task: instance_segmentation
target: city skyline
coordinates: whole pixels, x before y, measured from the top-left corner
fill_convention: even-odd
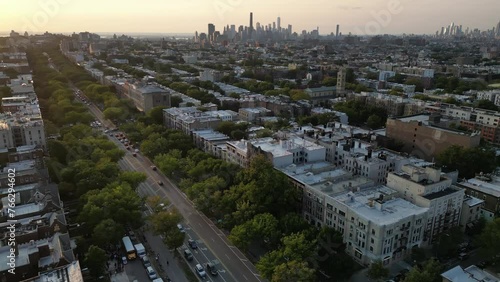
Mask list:
[[[91,32],[144,33],[192,33],[205,31],[207,23],[213,23],[218,31],[231,24],[247,26],[249,13],[253,12],[253,26],[258,22],[265,24],[275,22],[280,16],[282,26],[293,25],[295,31],[299,33],[303,30],[310,31],[319,27],[320,34],[336,33],[336,25],[340,25],[342,34],[386,34],[432,34],[442,26],[447,26],[452,22],[459,23],[466,27],[483,30],[490,29],[497,25],[499,18],[496,13],[500,8],[500,3],[496,0],[484,0],[479,8],[475,2],[463,0],[445,0],[437,3],[425,0],[414,3],[401,0],[357,0],[348,2],[319,0],[314,3],[293,0],[289,1],[279,0],[271,1],[213,0],[207,1],[191,0],[180,3],[168,3],[157,1],[148,5],[140,5],[136,2],[111,0],[106,2],[91,0],[84,2],[69,0],[52,0],[40,1],[29,0],[21,2],[9,2],[2,4],[0,31],[15,30],[19,32],[40,33],[47,31],[68,33],[87,30]]]

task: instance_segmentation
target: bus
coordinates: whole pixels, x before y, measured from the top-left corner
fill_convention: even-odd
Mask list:
[[[127,257],[128,260],[132,260],[136,258],[136,251],[133,244],[128,236],[126,236],[122,238],[123,245],[126,251]]]

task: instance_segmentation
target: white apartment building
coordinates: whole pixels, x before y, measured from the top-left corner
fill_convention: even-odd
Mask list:
[[[500,112],[495,111],[476,109],[475,111],[477,116],[475,121],[480,124],[486,125],[495,126],[495,127],[499,125],[500,116]]]
[[[224,160],[238,165],[242,167],[247,167],[249,163],[248,144],[249,141],[245,140],[240,140],[242,141],[230,141],[226,142],[226,151],[224,155],[223,153],[224,159]]]
[[[474,227],[474,223],[476,223],[482,215],[482,208],[485,201],[469,195],[465,195],[460,219],[460,226],[464,231],[468,228]]]
[[[363,264],[367,265],[380,260],[386,265],[401,259],[410,252],[413,247],[419,247],[423,241],[428,208],[423,208],[397,197],[398,192],[383,185],[370,189],[358,191],[349,191],[333,198],[331,205],[327,205],[327,217],[332,216],[342,223],[341,228],[335,228],[343,233],[344,240],[347,244],[346,250],[354,259]]]
[[[202,112],[195,107],[184,107],[180,108],[169,108],[163,110],[164,125],[169,128],[174,129],[180,130],[185,133],[189,135],[193,130],[202,129],[215,128],[219,124],[221,120],[219,117],[215,117]]]
[[[425,229],[424,237],[424,241],[430,244],[438,234],[452,227],[459,225],[462,206],[464,200],[465,190],[452,185],[452,179],[442,176],[441,169],[430,167],[419,167],[412,165],[404,165],[400,171],[389,173],[387,179],[387,186],[399,192],[402,198],[418,206],[428,208],[428,218]]]
[[[291,164],[306,164],[321,161],[325,161],[326,152],[326,148],[322,146],[298,137],[293,136],[293,137],[287,139],[277,140],[270,138],[263,138],[250,141],[251,150],[250,154],[253,155],[259,153],[264,153],[276,168],[287,166]]]

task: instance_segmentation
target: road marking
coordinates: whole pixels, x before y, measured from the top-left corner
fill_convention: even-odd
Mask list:
[[[248,280],[248,279],[243,273],[242,276],[246,279],[244,280]]]

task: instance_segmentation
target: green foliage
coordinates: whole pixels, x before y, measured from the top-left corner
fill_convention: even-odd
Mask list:
[[[498,111],[498,107],[492,102],[488,100],[484,100],[484,99],[482,100],[478,100],[474,103],[474,107],[477,108],[489,110]]]
[[[300,125],[304,125],[311,124],[314,126],[319,125],[326,125],[330,122],[338,121],[339,120],[335,113],[322,113],[324,114],[319,114],[308,116],[302,116],[300,117],[298,122]]]
[[[389,274],[389,269],[385,267],[381,261],[377,261],[373,263],[372,263],[369,269],[367,274],[369,278],[373,279],[377,279],[386,278]]]
[[[301,90],[291,90],[290,93],[290,97],[293,101],[306,100],[310,100],[311,98],[305,91]]]
[[[458,170],[460,177],[469,179],[475,177],[476,174],[482,172],[487,173],[493,171],[496,167],[496,154],[494,150],[495,149],[482,147],[466,148],[456,145],[452,145],[437,156],[437,162],[441,165],[453,170]]]
[[[359,101],[351,100],[349,101],[335,104],[334,108],[338,111],[343,112],[347,114],[349,118],[349,122],[353,124],[362,124],[366,123],[371,115],[376,115],[381,119],[381,124],[385,124],[387,117],[387,111],[383,108],[371,105],[367,105]]]
[[[147,178],[145,174],[141,172],[133,171],[124,171],[120,174],[119,179],[122,181],[128,183],[128,185],[130,185],[132,189],[136,189],[139,185],[140,183],[144,182]]]
[[[155,213],[151,215],[150,220],[153,230],[156,235],[161,235],[165,237],[164,241],[171,249],[175,249],[182,246],[185,237],[185,233],[180,232],[176,225],[182,221],[182,217],[176,209],[172,209],[168,211],[162,211]]]
[[[98,246],[104,248],[108,247],[109,245],[113,245],[120,241],[125,231],[122,225],[118,224],[112,219],[105,219],[97,224],[93,231],[92,237],[92,241]]]
[[[89,269],[90,274],[93,278],[97,278],[105,274],[106,268],[107,256],[104,250],[94,245],[91,245],[88,250],[88,251],[85,256],[85,262]]]
[[[99,223],[106,219],[113,219],[115,222],[124,226],[127,224],[137,227],[141,225],[142,220],[141,205],[142,207],[141,201],[133,189],[128,185],[124,183],[118,185],[116,184],[110,185],[100,191],[96,190],[92,190],[85,194],[84,198],[86,202],[79,216],[79,222],[85,222],[89,230],[93,230]]]
[[[162,125],[163,123],[163,109],[165,109],[165,107],[163,106],[157,106],[159,107],[152,108],[147,114],[147,116],[151,118],[155,124]]]
[[[237,123],[229,121],[223,121],[218,124],[216,130],[226,135],[231,136],[234,131],[240,131],[244,132],[248,129],[249,125],[248,123]]]
[[[298,272],[302,274],[308,279],[303,281],[314,281],[309,279],[313,277],[314,270],[307,266],[307,262],[314,254],[316,242],[306,239],[305,233],[296,233],[283,237],[281,241],[281,246],[279,249],[272,251],[261,257],[256,266],[260,273],[263,277],[272,281],[283,281],[283,268],[287,269],[291,265],[286,265],[292,262],[292,265],[302,265],[301,270]]]
[[[385,124],[383,122],[379,115],[373,114],[369,116],[367,120],[367,126],[371,128],[371,129],[375,129],[379,128]]]
[[[412,268],[404,280],[404,282],[419,282],[423,281],[434,282],[438,282],[442,281],[442,277],[439,275],[442,273],[443,269],[442,265],[438,261],[434,259],[429,259],[422,268],[416,267]]]
[[[478,241],[481,247],[480,251],[485,258],[492,259],[497,263],[500,262],[500,258],[497,257],[498,254],[500,254],[500,218],[496,217],[493,221],[487,223],[483,230],[479,236],[477,241]]]
[[[0,86],[0,99],[3,98],[8,97],[12,97],[12,91],[10,87],[6,86]]]
[[[270,82],[253,80],[245,80],[247,81],[243,81],[235,83],[234,82],[234,86],[246,89],[252,92],[259,93],[264,93],[268,90],[273,90],[274,88],[274,84]]]

